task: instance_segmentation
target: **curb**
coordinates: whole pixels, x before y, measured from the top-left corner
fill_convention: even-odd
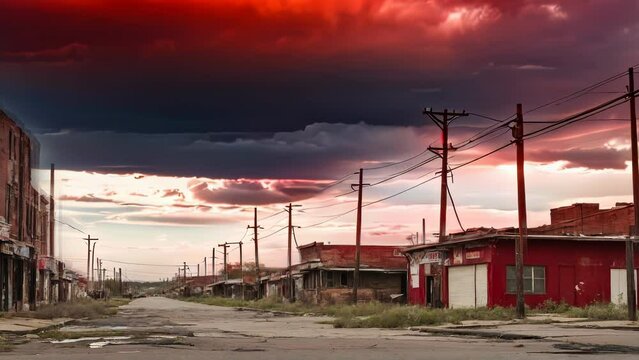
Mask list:
[[[0,330],[0,334],[5,334],[22,335],[33,334],[45,331],[54,330],[52,329],[60,328],[76,320],[74,319],[70,319],[62,322],[49,325],[41,327],[34,328],[26,330],[17,330],[13,331],[5,330]]]
[[[234,307],[235,310],[240,311],[249,311],[267,313],[271,313],[275,315],[294,316],[304,316],[304,314],[275,310],[261,309],[246,307]]]
[[[425,328],[421,327],[417,329],[409,329],[411,330],[426,333],[449,335],[466,336],[470,336],[495,339],[516,340],[535,340],[544,339],[544,337],[535,335],[530,335],[500,332],[496,331],[481,331],[473,330],[455,329],[431,327]]]

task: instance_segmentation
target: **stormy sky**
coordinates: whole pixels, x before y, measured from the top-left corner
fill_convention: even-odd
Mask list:
[[[622,72],[639,62],[639,0],[534,1],[530,0],[130,0],[7,0],[0,2],[0,107],[28,128],[40,142],[43,168],[53,161],[63,174],[59,183],[63,217],[74,224],[122,241],[151,242],[179,237],[183,243],[167,247],[167,258],[178,248],[190,248],[181,257],[193,257],[212,241],[237,241],[254,206],[262,206],[269,215],[290,200],[332,205],[333,196],[348,190],[351,179],[330,194],[320,191],[325,185],[361,167],[374,166],[414,156],[439,139],[438,129],[421,114],[424,107],[455,109],[499,119],[513,115],[516,103],[523,103],[525,111]],[[526,147],[531,179],[528,191],[532,218],[543,224],[551,207],[585,199],[609,205],[628,199],[630,188],[626,178],[628,155],[627,108],[623,105],[583,122],[531,141]],[[514,197],[502,174],[511,174],[513,151],[506,150],[457,174],[452,188],[469,226],[513,224]],[[427,186],[372,209],[368,224],[371,241],[405,241],[406,234],[417,230],[421,216],[436,224],[437,186]],[[552,121],[625,92],[626,78],[621,78],[585,95],[526,114],[526,120]],[[451,141],[462,141],[495,121],[474,115],[454,122]],[[436,163],[383,185],[388,187],[370,191],[371,201],[415,184],[423,174],[437,167]],[[308,240],[345,241],[353,237],[348,216],[323,232],[307,233]],[[452,161],[460,163],[510,140],[508,132],[455,156]],[[304,223],[312,224],[352,206],[347,195],[345,208],[338,204]],[[410,164],[370,173],[373,183]],[[401,207],[416,207],[414,220],[392,215]],[[267,261],[282,263],[275,250]],[[67,229],[60,229],[64,236],[78,237]],[[69,257],[78,256],[70,249],[64,248]],[[152,255],[136,255],[152,262]]]

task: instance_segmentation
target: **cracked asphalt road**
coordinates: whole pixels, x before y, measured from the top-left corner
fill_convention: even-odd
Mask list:
[[[119,341],[96,348],[89,348],[92,340],[55,344],[39,339],[33,339],[16,347],[12,352],[0,353],[0,359],[50,359],[54,360],[107,359],[175,360],[180,359],[254,359],[258,356],[261,360],[338,359],[352,359],[373,360],[430,358],[435,359],[543,359],[586,358],[600,357],[620,359],[636,359],[637,353],[624,348],[588,347],[558,340],[519,340],[513,341],[468,337],[442,336],[405,330],[367,329],[335,329],[331,325],[321,324],[325,318],[278,315],[266,312],[245,311],[185,302],[159,297],[136,299],[122,308],[117,315],[106,319],[83,321],[63,329],[68,331],[115,330],[135,337],[135,341]]]

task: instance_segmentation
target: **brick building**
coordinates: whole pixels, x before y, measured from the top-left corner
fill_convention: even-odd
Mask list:
[[[295,298],[301,301],[313,303],[336,303],[351,301],[353,281],[355,252],[355,245],[332,245],[316,242],[298,247],[301,260],[299,264],[294,265],[292,273],[295,280]],[[365,301],[375,300],[382,301],[390,301],[392,295],[405,293],[406,283],[406,260],[401,252],[401,248],[396,246],[362,245],[360,251],[360,276],[358,292],[359,299]]]
[[[530,234],[563,235],[574,235],[578,234],[587,235],[625,235],[629,234],[630,226],[634,224],[634,208],[632,203],[618,203],[613,207],[609,209],[601,209],[598,203],[578,203],[567,206],[551,209],[550,213],[551,217],[551,224],[528,230]]]
[[[34,185],[35,182],[31,170],[37,166],[39,154],[39,144],[14,121],[0,110],[0,185],[0,242],[0,311],[16,311],[32,309],[39,303],[48,303],[67,299],[68,294],[64,272],[64,264],[50,257],[50,247],[51,219],[49,215],[50,200],[48,195],[41,194]]]

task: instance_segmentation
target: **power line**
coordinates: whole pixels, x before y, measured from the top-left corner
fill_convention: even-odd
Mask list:
[[[72,225],[57,219],[53,219],[57,222],[67,226],[81,233],[86,235],[87,233],[80,229]]]
[[[106,259],[101,258],[101,260],[114,263],[121,264],[130,265],[147,266],[168,267],[181,267],[184,265],[182,264],[175,265],[161,264],[155,264],[141,263],[127,262],[114,260]]]
[[[450,187],[447,187],[447,189],[448,195],[451,201],[451,204],[453,208],[457,221],[462,231],[464,232],[466,231],[463,226],[460,220],[460,218],[457,211],[450,189]]]
[[[426,149],[419,153],[406,159],[399,161],[375,167],[363,168],[363,170],[369,170],[367,171],[382,169],[405,163],[416,158],[423,155],[429,151],[427,147]]]
[[[628,101],[629,101],[630,97],[635,96],[639,93],[638,89],[631,94],[627,94],[617,97],[578,113],[552,123],[549,125],[523,135],[526,140],[549,132],[563,127],[591,116],[602,112],[623,104]]]
[[[566,95],[559,98],[537,106],[525,112],[524,114],[532,113],[546,107],[559,103],[564,103],[568,101],[573,100],[586,94],[591,91],[620,78],[625,76],[626,72],[620,72],[596,83]]]
[[[285,226],[273,232],[268,234],[269,235],[262,236],[261,235],[260,240],[263,240],[276,234],[283,230],[288,228],[288,226]]]

